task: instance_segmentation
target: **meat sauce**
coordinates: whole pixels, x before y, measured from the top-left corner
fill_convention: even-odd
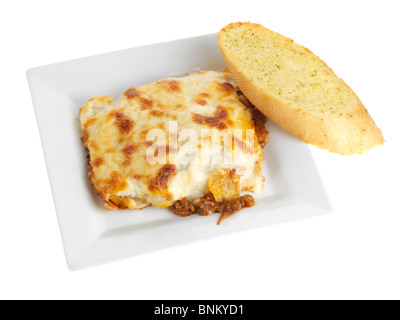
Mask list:
[[[172,212],[180,216],[186,217],[196,213],[203,216],[208,216],[212,215],[217,212],[221,214],[217,224],[230,217],[234,214],[241,210],[241,209],[254,206],[255,203],[253,195],[246,194],[236,199],[230,200],[224,200],[220,202],[217,202],[214,197],[211,193],[201,197],[197,207],[190,203],[186,197],[181,200],[177,201],[171,208]]]

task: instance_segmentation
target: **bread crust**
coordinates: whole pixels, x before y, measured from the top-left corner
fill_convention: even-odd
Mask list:
[[[265,88],[261,88],[253,83],[249,77],[237,64],[235,60],[224,44],[223,32],[229,32],[231,29],[243,26],[246,27],[251,27],[253,32],[265,28],[260,25],[251,23],[244,23],[240,22],[230,24],[221,30],[218,35],[218,42],[223,56],[234,79],[241,90],[245,95],[259,110],[289,133],[305,142],[341,155],[351,155],[364,153],[374,147],[384,143],[384,139],[380,130],[375,124],[365,107],[355,94],[344,81],[340,79],[342,85],[352,92],[358,98],[358,104],[351,113],[347,114],[334,116],[309,112],[300,108],[296,109],[288,105],[268,92]],[[310,54],[316,57],[311,51],[305,48]]]

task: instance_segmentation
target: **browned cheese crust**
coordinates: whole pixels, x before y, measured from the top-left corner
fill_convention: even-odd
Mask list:
[[[346,83],[341,79],[318,57],[308,49],[297,44],[292,40],[268,29],[260,25],[248,22],[230,23],[218,33],[218,40],[221,51],[230,71],[239,87],[250,101],[269,118],[294,136],[308,143],[315,145],[320,148],[344,155],[360,154],[384,143],[384,139],[381,132],[358,97]]]
[[[201,71],[182,78],[169,78],[147,85],[127,89],[117,101],[107,96],[97,96],[88,100],[80,112],[80,117],[83,134],[82,140],[87,150],[89,177],[95,191],[104,202],[104,206],[107,210],[118,209],[141,209],[151,205],[160,208],[171,207],[174,212],[182,216],[187,216],[195,212],[203,214],[202,206],[205,200],[200,198],[207,194],[213,194],[217,198],[215,210],[222,213],[220,221],[249,205],[250,201],[243,202],[245,198],[240,197],[240,191],[260,192],[264,181],[261,169],[264,158],[262,150],[268,139],[268,132],[265,128],[266,117],[249,102],[235,84],[229,72]],[[255,155],[251,163],[244,161],[227,169],[220,164],[194,166],[171,163],[149,162],[163,155],[167,157],[177,155],[185,142],[173,143],[168,133],[170,122],[176,122],[179,129],[193,129],[202,140],[202,129],[215,130],[229,136],[233,140],[232,149],[241,151],[241,159],[250,159],[244,156],[253,147]],[[235,129],[249,130],[254,132],[253,141],[247,141],[232,134]],[[148,140],[148,133],[154,129],[165,132],[166,140]],[[248,165],[250,169],[244,175],[235,171],[236,167],[244,171]],[[158,145],[154,152],[148,152],[153,145]]]

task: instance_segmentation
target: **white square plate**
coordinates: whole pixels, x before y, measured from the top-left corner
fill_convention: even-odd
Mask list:
[[[102,202],[94,192],[88,179],[86,155],[81,139],[81,131],[78,116],[79,109],[91,97],[102,94],[117,98],[129,87],[150,83],[169,76],[182,76],[189,72],[204,69],[223,70],[226,66],[218,48],[216,34],[151,45],[30,69],[27,74],[40,133],[68,265],[71,270],[175,245],[241,230],[274,224],[325,213],[330,210],[329,200],[317,171],[308,146],[285,132],[271,121],[267,122],[267,127],[270,132],[270,142],[264,149],[266,157],[263,169],[266,182],[263,192],[255,196],[256,202],[254,207],[246,209],[217,225],[218,215],[203,217],[195,215],[185,218],[174,215],[167,209],[148,208],[143,210],[125,210],[108,212],[102,208]]]

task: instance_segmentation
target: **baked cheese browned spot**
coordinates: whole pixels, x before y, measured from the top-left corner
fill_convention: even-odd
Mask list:
[[[151,108],[153,104],[153,100],[145,97],[136,87],[131,87],[133,88],[130,88],[124,92],[123,96],[125,96],[128,100],[139,99],[140,107],[141,110],[143,110]]]
[[[150,180],[149,185],[148,187],[150,191],[158,191],[156,190],[164,191],[167,187],[169,179],[177,173],[176,165],[172,164],[166,164],[158,171],[156,177]]]
[[[95,167],[99,167],[100,165],[104,163],[104,158],[95,158],[93,162],[93,166]]]
[[[220,209],[221,215],[219,219],[217,224],[219,224],[224,220],[230,217],[234,214],[241,210],[241,209],[254,206],[255,202],[254,198],[252,195],[246,194],[234,200],[225,200],[220,204],[221,208]]]
[[[116,123],[121,133],[129,133],[135,124],[134,121],[127,116],[125,115],[121,112],[115,112],[111,114],[114,115],[116,119]]]
[[[157,82],[158,83],[164,85],[168,88],[169,91],[180,91],[181,89],[181,87],[179,81],[175,80],[171,80],[167,79],[166,80],[162,80]]]
[[[142,97],[140,97],[141,107],[140,105],[141,110],[143,110],[151,108],[153,104],[153,100]]]
[[[384,139],[380,130],[376,125],[363,104],[357,96],[345,82],[323,61],[308,49],[296,43],[291,39],[257,24],[246,22],[230,23],[218,33],[218,44],[224,59],[237,83],[249,99],[260,110],[286,131],[305,142],[330,151],[344,155],[360,154],[384,143]]]
[[[198,94],[200,97],[209,98],[210,98],[210,94],[206,92],[201,92]]]
[[[206,101],[202,99],[195,99],[194,101],[195,103],[203,106],[207,105],[207,101]]]
[[[125,159],[123,163],[121,163],[125,166],[127,166],[131,163],[132,159],[132,154],[136,151],[138,147],[136,145],[130,144],[126,146],[122,149],[123,155],[124,153]]]
[[[228,116],[226,109],[222,106],[218,105],[220,106],[217,106],[217,109],[214,114],[214,118],[218,119],[219,120],[223,120],[227,118]]]
[[[241,190],[240,183],[240,176],[233,172],[233,170],[221,170],[212,174],[209,178],[208,182],[209,190],[213,195],[216,201],[220,202],[225,199],[230,200],[238,198],[240,195]]]
[[[222,213],[217,223],[220,224],[224,220],[230,217],[242,209],[254,206],[255,202],[254,197],[248,194],[241,196],[237,199],[229,200],[216,201],[213,194],[209,193],[201,198],[197,206],[195,206],[189,202],[187,198],[177,201],[171,209],[171,211],[180,216],[185,217],[189,216],[195,213],[204,216],[209,216],[214,214],[217,212]]]
[[[118,172],[115,171],[111,173],[111,178],[107,179],[105,188],[104,188],[107,193],[114,194],[120,191],[125,189],[129,186],[128,185],[125,178],[118,173]]]
[[[220,86],[221,89],[226,92],[231,92],[235,90],[232,84],[231,84],[227,82],[223,82],[225,83],[221,83]]]
[[[259,144],[262,149],[267,144],[269,131],[265,128],[265,122],[267,121],[267,117],[257,109],[254,106],[250,108],[252,115],[253,120],[255,129],[255,133]]]

